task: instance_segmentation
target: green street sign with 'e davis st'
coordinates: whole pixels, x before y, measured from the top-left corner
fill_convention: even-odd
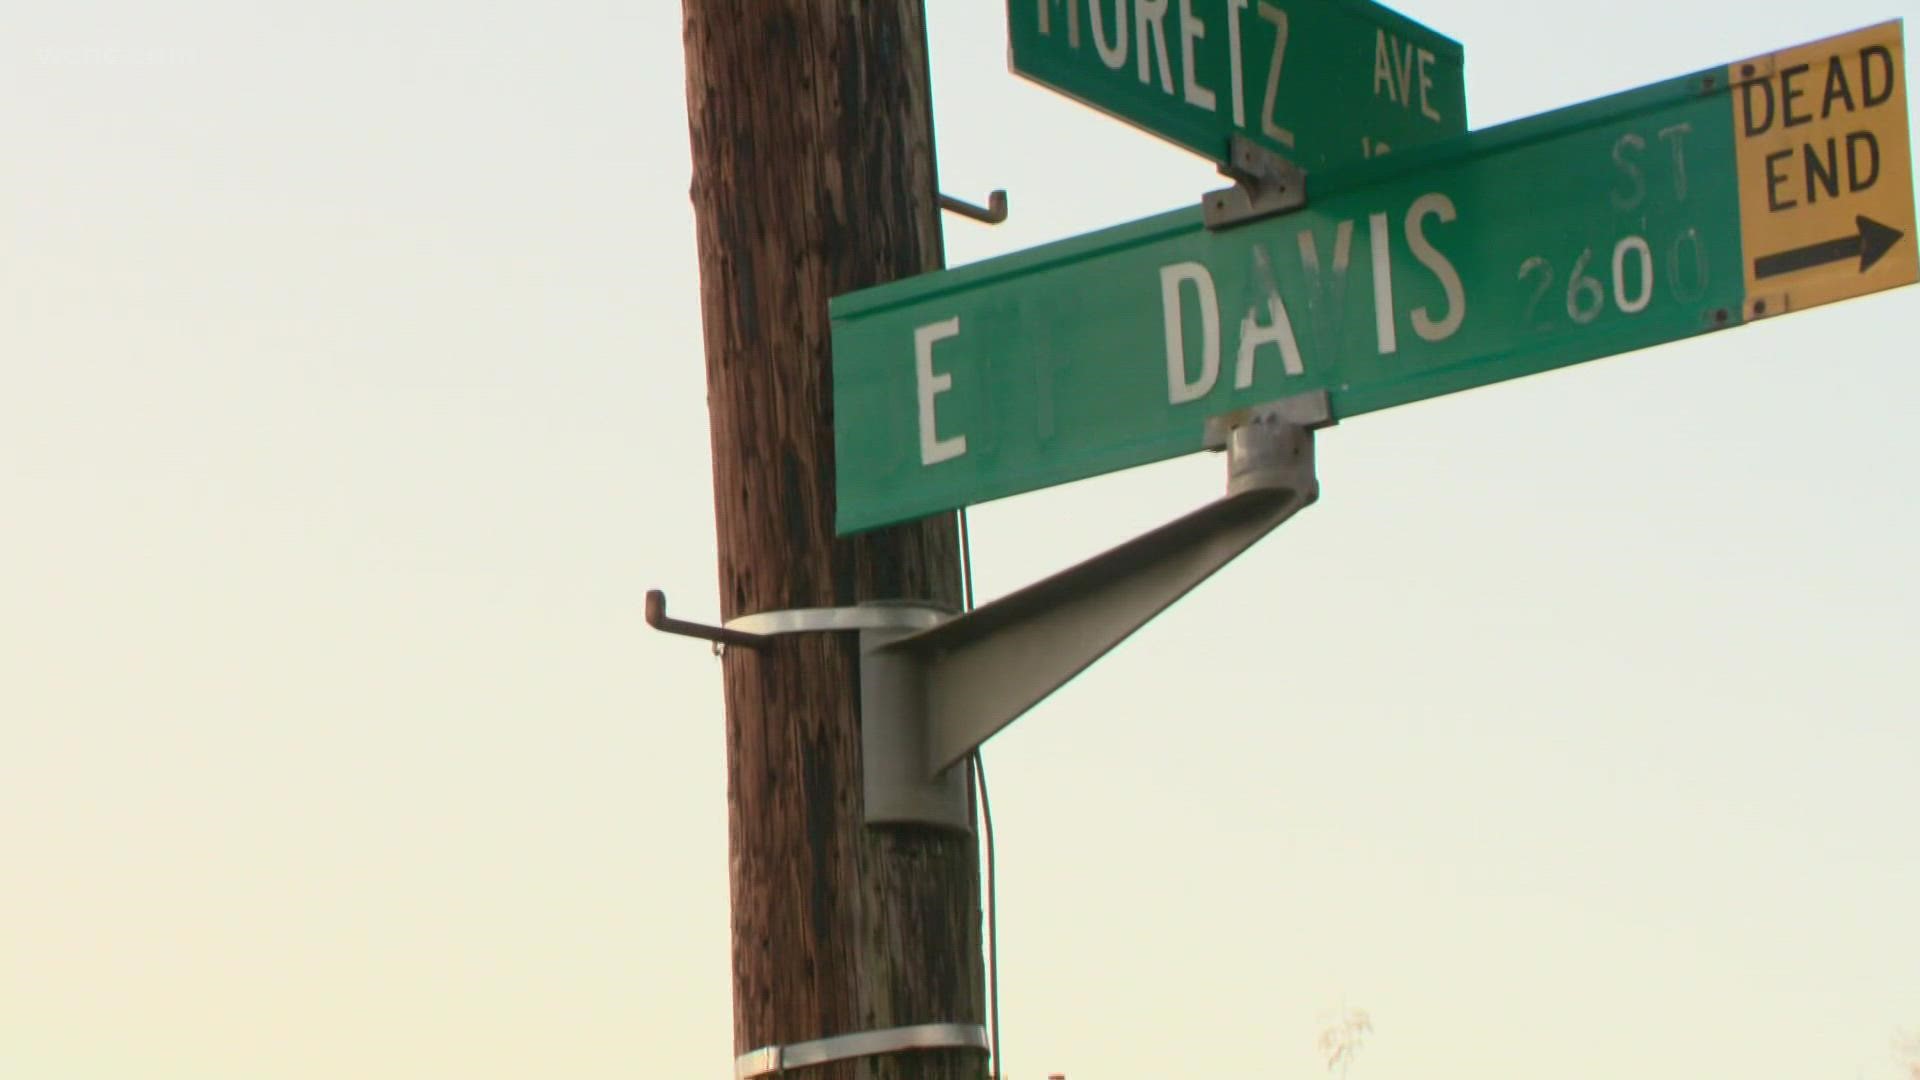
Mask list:
[[[1212,232],[1194,207],[988,261],[841,296],[831,303],[839,531],[859,530],[1200,450],[1208,417],[1318,389],[1342,418],[1914,282],[1919,277],[1901,25],[1896,21],[1310,177],[1304,210]]]
[[[1242,135],[1310,171],[1461,134],[1467,129],[1461,44],[1370,0],[1007,0],[1012,71],[1223,164],[1233,135]]]

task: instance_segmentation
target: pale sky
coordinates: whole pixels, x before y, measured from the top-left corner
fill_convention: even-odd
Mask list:
[[[702,645],[648,632],[641,597],[656,585],[691,619],[718,613],[678,6],[665,0],[560,5],[95,3],[14,9],[0,38],[0,506],[0,1076],[50,1080],[726,1076],[731,1068],[724,757],[718,664]],[[1314,1035],[1345,1006],[1367,1008],[1375,1026],[1350,1080],[1894,1080],[1893,1034],[1920,1027],[1920,507],[1909,492],[1920,461],[1920,289],[1911,288],[1360,418],[1320,436],[1322,501],[986,747],[998,833],[1004,1064],[1012,1079],[1325,1074]],[[972,201],[1008,188],[1014,216],[999,229],[948,218],[949,257],[963,263],[1186,205],[1218,182],[1209,164],[1008,75],[999,4],[932,0],[930,14],[942,187]],[[1474,128],[1912,13],[1910,0],[1755,6],[1682,0],[1516,6],[1487,0],[1406,0],[1399,9],[1464,43]],[[1214,497],[1224,465],[1205,455],[989,504],[972,516],[981,597],[997,596]]]

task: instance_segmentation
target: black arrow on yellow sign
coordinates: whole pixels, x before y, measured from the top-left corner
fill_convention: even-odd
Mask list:
[[[1860,272],[1868,271],[1905,233],[1863,216],[1856,216],[1856,230],[1854,234],[1756,258],[1754,264],[1754,277],[1760,279],[1777,276],[1858,257]]]

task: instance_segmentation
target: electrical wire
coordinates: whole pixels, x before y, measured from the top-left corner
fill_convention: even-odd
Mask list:
[[[984,827],[987,875],[986,906],[989,976],[989,1010],[990,1038],[993,1054],[992,1080],[1002,1080],[1004,1059],[1001,1052],[998,989],[997,934],[997,907],[995,900],[997,873],[995,862],[993,825],[983,761],[978,750],[972,755],[981,803]]]
[[[1004,1057],[1001,1051],[997,948],[997,874],[993,825],[984,762],[980,750],[976,747],[971,756],[980,802],[983,825],[986,871],[985,905],[986,915],[990,1043],[992,1058],[991,1080],[1003,1080]],[[973,571],[968,514],[963,506],[958,513],[964,610],[971,611],[975,605]]]

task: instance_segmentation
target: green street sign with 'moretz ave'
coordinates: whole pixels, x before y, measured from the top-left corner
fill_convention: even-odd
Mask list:
[[[1197,451],[1209,416],[1320,389],[1341,418],[1914,282],[1918,276],[1901,24],[1892,22],[1310,177],[1305,210],[1209,232],[1197,206],[1008,256],[835,298],[832,313],[839,530],[845,533]]]
[[[1461,44],[1370,0],[1007,0],[1012,71],[1223,164],[1233,135],[1242,135],[1310,171],[1460,134],[1467,130]]]

